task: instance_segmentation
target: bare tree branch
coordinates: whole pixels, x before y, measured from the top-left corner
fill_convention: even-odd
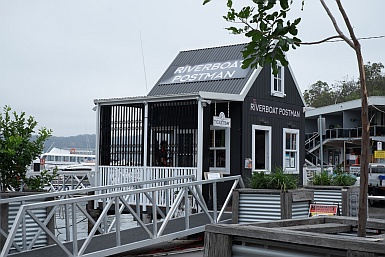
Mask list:
[[[363,59],[361,51],[361,45],[356,37],[352,26],[344,9],[340,0],[336,0],[338,7],[348,29],[351,39],[352,37],[353,44],[357,59],[359,69],[361,88],[361,116],[362,124],[361,147],[361,159],[360,186],[359,200],[358,221],[358,225],[357,236],[362,237],[366,237],[367,215],[367,205],[368,183],[368,168],[370,151],[370,147],[369,143],[370,139],[369,130],[368,107],[368,96],[366,84],[366,80]]]
[[[349,45],[350,46],[354,49],[355,49],[355,47],[353,43],[350,39],[345,36],[338,26],[338,25],[333,15],[328,7],[325,3],[324,0],[320,0],[321,3],[323,7],[327,13],[329,17],[332,21],[333,25],[335,28],[335,29],[342,39],[346,41]]]
[[[319,41],[311,42],[302,42],[299,44],[304,45],[309,45],[320,44],[336,38],[341,38],[341,36],[339,35],[335,35],[337,36],[332,36]]]
[[[357,39],[353,30],[353,28],[350,22],[346,12],[345,11],[340,1],[341,0],[336,0],[338,7],[344,19],[346,25],[348,29],[350,35],[354,44],[356,41],[359,44]],[[348,41],[352,43],[350,40]],[[356,49],[355,47],[352,48]],[[324,0],[320,0],[322,1]]]
[[[330,43],[341,42],[341,41],[345,42],[346,41],[342,39],[338,40],[333,40],[331,39],[338,38],[342,38],[338,35],[337,35],[319,41],[311,42],[302,42],[299,44],[304,45],[311,45],[318,44],[326,42],[326,43]],[[381,35],[383,36],[379,36],[363,37],[357,38],[358,41],[363,40],[377,39],[381,38],[385,38],[385,35]]]

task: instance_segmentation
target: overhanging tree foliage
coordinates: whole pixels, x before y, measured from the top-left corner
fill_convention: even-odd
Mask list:
[[[285,54],[290,48],[294,49],[302,44],[301,40],[296,37],[298,31],[297,27],[301,20],[297,18],[292,21],[286,17],[294,0],[251,0],[251,6],[246,6],[237,11],[233,7],[233,0],[227,0],[228,13],[224,18],[228,21],[236,25],[236,27],[229,27],[228,30],[235,34],[242,34],[251,39],[243,53],[244,58],[243,67],[263,66],[271,62],[273,69],[273,73],[277,74],[278,70],[277,66],[279,61],[283,65],[288,65]],[[368,176],[368,167],[370,150],[369,143],[369,132],[367,92],[363,58],[360,44],[355,34],[352,26],[340,0],[335,0],[340,14],[349,33],[349,37],[344,34],[339,27],[335,18],[324,0],[320,0],[321,5],[331,20],[337,35],[315,42],[316,44],[329,41],[331,39],[339,38],[346,42],[355,52],[360,76],[362,106],[361,110],[362,132],[362,141],[360,189],[358,232],[358,236],[366,236],[367,208]],[[212,0],[203,0],[204,5]],[[301,2],[304,4],[305,0]]]
[[[42,153],[46,139],[51,136],[52,131],[44,127],[39,129],[36,137],[32,140],[32,136],[36,131],[37,121],[30,115],[27,119],[25,112],[21,112],[21,115],[11,111],[11,107],[5,106],[3,109],[4,113],[0,113],[0,175],[2,191],[13,190],[21,190],[24,182],[26,182],[26,176],[27,168],[32,162],[37,157]]]
[[[307,105],[316,108],[320,107],[344,102],[353,100],[360,99],[361,95],[360,81],[346,78],[341,81],[337,81],[337,84],[329,85],[325,82],[319,80],[315,84],[310,85],[308,89],[304,91],[304,99]],[[385,76],[382,71],[384,67],[382,63],[370,63],[370,62],[364,65],[368,94],[371,96],[385,96]]]
[[[326,82],[321,81],[317,81],[317,82],[311,85],[308,90],[305,90],[304,95],[304,99],[307,105],[316,108],[328,105],[331,105],[335,103],[336,98],[336,94],[333,90],[333,88],[329,86]]]

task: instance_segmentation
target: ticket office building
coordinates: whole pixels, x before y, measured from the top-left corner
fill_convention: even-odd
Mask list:
[[[115,99],[96,99],[98,124],[97,133],[98,142],[97,153],[97,166],[106,168],[120,166],[143,168],[143,172],[158,170],[168,172],[173,169],[182,175],[186,171],[195,173],[198,179],[204,179],[206,172],[219,172],[225,175],[241,175],[245,178],[250,177],[253,171],[262,171],[269,172],[276,167],[283,168],[287,173],[298,174],[301,179],[304,160],[304,102],[303,98],[290,67],[279,67],[279,73],[274,77],[270,66],[242,69],[242,50],[245,44],[233,45],[185,51],[180,52],[146,97],[127,97]]]

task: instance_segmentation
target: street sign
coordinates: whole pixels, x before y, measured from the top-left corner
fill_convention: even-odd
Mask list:
[[[374,151],[374,158],[385,158],[385,150],[379,150],[381,151],[378,150],[376,151]]]

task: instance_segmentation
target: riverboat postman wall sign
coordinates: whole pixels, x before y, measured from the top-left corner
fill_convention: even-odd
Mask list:
[[[302,107],[298,106],[290,105],[282,103],[269,101],[259,99],[251,98],[249,104],[249,108],[250,114],[255,115],[268,116],[294,120],[300,120],[303,115],[303,111]]]
[[[187,64],[183,66],[171,66],[167,71],[162,80],[159,84],[169,84],[184,83],[204,81],[217,80],[221,80],[239,78],[245,78],[251,68],[243,69],[242,66],[242,60],[240,59],[238,60],[230,60],[219,62],[211,62],[192,65]]]

